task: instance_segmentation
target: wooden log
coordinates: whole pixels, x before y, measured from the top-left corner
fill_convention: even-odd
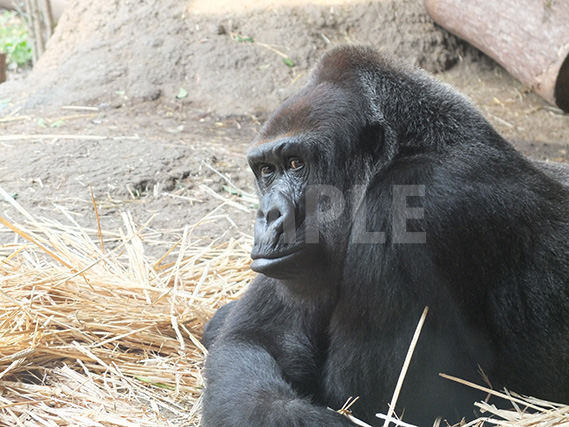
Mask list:
[[[428,13],[439,25],[478,48],[498,62],[511,74],[551,103],[569,113],[569,1],[565,0],[424,0]]]

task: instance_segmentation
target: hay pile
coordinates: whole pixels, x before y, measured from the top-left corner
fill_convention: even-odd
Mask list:
[[[464,425],[461,427],[488,427],[492,426],[515,427],[569,427],[569,406],[521,395],[504,390],[503,392],[492,389],[441,373],[440,377],[486,392],[487,396],[484,401],[473,404],[483,416]],[[506,406],[510,409],[499,409]]]
[[[164,244],[164,235],[143,226],[138,228],[127,214],[123,214],[124,230],[114,233],[83,229],[69,216],[70,225],[34,218],[11,200],[27,220],[20,226],[0,217],[0,231],[13,233],[15,244],[0,245],[0,426],[158,426],[197,425],[202,381],[200,373],[205,351],[199,341],[204,322],[211,316],[216,307],[237,296],[251,277],[249,266],[250,237],[209,244],[195,243],[191,227],[186,228],[175,246]],[[156,261],[145,255],[145,245],[164,246],[164,256]]]
[[[483,402],[477,402],[475,406],[479,407],[481,412],[488,415],[473,422],[469,425],[480,427],[485,426],[524,427],[567,427],[569,424],[569,406],[517,395],[513,394],[506,399],[511,403],[512,409],[507,410],[499,409],[496,405]]]

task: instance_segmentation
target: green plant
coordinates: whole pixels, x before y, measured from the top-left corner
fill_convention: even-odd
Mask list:
[[[16,12],[5,11],[0,13],[0,51],[7,53],[7,62],[15,64],[18,66],[25,66],[31,63],[32,59],[32,52],[30,44],[28,42],[28,33],[25,24]]]

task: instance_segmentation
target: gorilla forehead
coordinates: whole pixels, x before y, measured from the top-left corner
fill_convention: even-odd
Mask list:
[[[349,130],[353,134],[357,132],[357,128],[363,127],[364,123],[360,120],[361,98],[337,84],[329,82],[314,82],[292,98],[288,100],[270,117],[253,142],[252,147],[259,146],[278,139],[289,138],[301,134],[319,134],[323,141],[338,133],[338,128]]]
[[[312,75],[312,81],[329,82],[345,86],[352,90],[354,89],[354,75],[363,74],[367,72],[391,74],[397,67],[402,69],[397,71],[406,71],[404,65],[393,58],[389,58],[370,48],[365,46],[342,46],[327,53],[322,57]]]
[[[310,133],[319,135],[324,140],[339,142],[339,138],[344,142],[353,141],[355,135],[359,135],[364,127],[370,125],[370,121],[382,120],[388,112],[380,111],[382,107],[378,103],[378,86],[399,86],[398,80],[421,80],[426,77],[420,72],[415,71],[393,59],[382,55],[372,49],[362,46],[345,46],[333,50],[322,58],[312,72],[307,84],[302,90],[282,104],[269,118],[252,144],[253,148],[272,141],[297,135]],[[422,86],[432,86],[426,82]]]
[[[308,135],[295,135],[279,137],[275,139],[268,140],[259,145],[254,145],[247,154],[248,161],[253,169],[255,163],[270,163],[277,159],[300,155],[302,153],[311,153],[317,156],[318,148],[316,142]]]

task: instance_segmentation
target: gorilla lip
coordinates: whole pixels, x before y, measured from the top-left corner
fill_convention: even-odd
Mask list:
[[[294,274],[291,275],[291,273],[287,267],[296,260],[300,251],[301,250],[297,250],[283,255],[281,254],[277,257],[270,258],[256,257],[251,264],[251,269],[255,272],[279,279],[286,279],[291,278],[290,276],[294,277]]]
[[[296,245],[291,248],[285,251],[275,252],[264,251],[253,248],[251,253],[251,257],[254,261],[256,260],[260,260],[264,259],[269,260],[276,260],[286,258],[296,254],[304,248],[304,245]]]

